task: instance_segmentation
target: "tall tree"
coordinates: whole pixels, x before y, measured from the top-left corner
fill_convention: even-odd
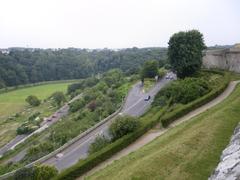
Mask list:
[[[183,78],[187,76],[190,76],[200,69],[202,64],[202,52],[205,48],[206,47],[204,43],[203,36],[199,31],[195,30],[190,30],[192,31],[180,32],[173,34],[168,43],[169,44],[168,51],[168,57],[171,65],[173,69],[177,73],[178,77]]]
[[[157,61],[153,60],[149,61],[146,61],[143,66],[141,73],[141,79],[148,78],[154,78],[157,74],[158,76],[158,69],[159,65]]]

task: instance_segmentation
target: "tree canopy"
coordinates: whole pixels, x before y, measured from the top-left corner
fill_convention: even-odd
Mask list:
[[[180,32],[173,34],[168,43],[169,44],[168,51],[168,57],[171,65],[174,71],[177,73],[178,77],[183,78],[187,76],[190,76],[200,69],[202,64],[202,52],[205,48],[206,47],[204,43],[203,36],[199,31],[195,30],[190,30],[192,31]]]
[[[113,140],[115,140],[122,137],[123,136],[134,131],[139,127],[140,123],[138,119],[130,116],[124,116],[122,117],[117,117],[115,121],[110,125],[110,129],[109,130]]]
[[[157,61],[155,60],[149,60],[151,61],[146,61],[143,66],[141,73],[141,79],[148,78],[154,78],[157,74],[158,76],[158,71],[159,65]]]
[[[150,59],[155,59],[159,61],[166,59],[166,48],[131,48],[119,50],[101,49],[90,50],[88,49],[76,49],[72,48],[52,50],[53,49],[29,49],[10,49],[10,54],[0,54],[0,88],[4,88],[6,86],[15,86],[23,84],[45,81],[71,79],[77,79],[90,77],[99,73],[103,73],[114,68],[118,68],[127,74],[137,73],[144,62]]]
[[[28,105],[35,106],[39,106],[41,102],[36,96],[32,95],[31,95],[27,97],[25,101],[28,103],[30,104]]]

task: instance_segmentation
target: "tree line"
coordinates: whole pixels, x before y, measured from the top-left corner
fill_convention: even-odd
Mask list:
[[[118,68],[127,74],[138,72],[141,66],[145,61],[153,59],[159,61],[159,64],[162,64],[166,58],[167,48],[132,48],[117,50],[104,49],[98,50],[77,49],[71,48],[66,49],[53,50],[49,49],[35,49],[34,51],[29,49],[12,49],[9,54],[0,54],[0,89],[9,86],[15,86],[23,84],[55,80],[76,79],[89,77],[106,71],[113,68]]]

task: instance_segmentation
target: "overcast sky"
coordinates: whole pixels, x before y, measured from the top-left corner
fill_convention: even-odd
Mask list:
[[[76,47],[77,48],[112,48],[141,47],[166,46],[171,35],[176,32],[193,29],[197,29],[204,34],[205,42],[208,46],[218,44],[222,45],[227,44],[234,44],[240,41],[240,0],[0,0],[0,48],[13,47],[58,48]]]

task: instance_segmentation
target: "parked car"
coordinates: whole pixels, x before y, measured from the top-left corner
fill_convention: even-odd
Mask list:
[[[57,116],[56,115],[52,115],[52,118],[56,118]]]
[[[49,122],[53,120],[51,118],[47,118],[48,123]]]

